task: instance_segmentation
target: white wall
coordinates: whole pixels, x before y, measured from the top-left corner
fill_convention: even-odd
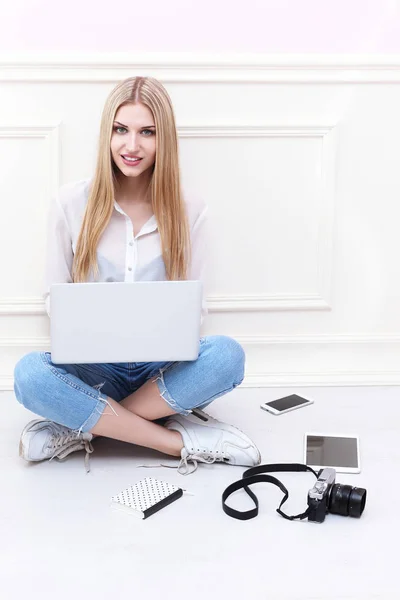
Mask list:
[[[182,173],[185,186],[203,195],[210,207],[213,261],[209,282],[210,313],[203,334],[221,333],[236,337],[248,353],[245,385],[383,384],[400,383],[399,240],[398,232],[400,185],[398,174],[398,141],[400,137],[400,59],[396,57],[374,66],[371,57],[351,60],[320,56],[314,61],[296,56],[284,58],[225,56],[226,66],[209,57],[206,63],[190,61],[187,56],[160,56],[131,58],[102,57],[102,63],[89,63],[83,56],[55,65],[30,62],[0,64],[0,245],[1,267],[0,296],[0,389],[12,389],[12,370],[19,357],[32,350],[50,350],[49,322],[41,299],[46,217],[50,200],[60,184],[92,175],[101,113],[106,96],[118,81],[133,74],[148,74],[159,78],[167,87],[175,107],[180,138]]]

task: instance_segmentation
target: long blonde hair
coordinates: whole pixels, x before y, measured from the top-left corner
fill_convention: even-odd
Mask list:
[[[117,182],[116,174],[117,168],[112,158],[110,144],[116,112],[121,105],[142,103],[152,111],[156,128],[156,157],[149,189],[153,212],[157,222],[166,274],[168,280],[179,280],[186,279],[190,257],[190,240],[188,220],[181,190],[178,151],[178,141],[173,107],[168,93],[159,81],[150,77],[133,77],[120,82],[109,94],[104,107],[101,120],[97,163],[76,247],[72,269],[73,282],[85,282],[91,269],[95,276],[99,275],[96,253],[99,241],[110,220],[114,207],[114,199]]]

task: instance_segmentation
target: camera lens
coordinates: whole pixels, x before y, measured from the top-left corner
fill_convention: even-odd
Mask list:
[[[339,484],[334,484],[332,487],[329,502],[329,512],[333,514],[338,514],[343,516],[360,517],[365,507],[366,497],[367,493],[365,489]]]

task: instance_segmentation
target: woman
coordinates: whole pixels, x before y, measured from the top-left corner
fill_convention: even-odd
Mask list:
[[[203,273],[206,208],[202,202],[183,197],[180,184],[177,133],[171,100],[162,84],[151,77],[136,77],[122,81],[110,93],[103,110],[96,170],[93,178],[62,186],[49,211],[45,303],[50,317],[50,285],[54,283],[97,281],[126,281],[202,279]],[[244,353],[237,341],[225,336],[201,337],[199,355],[196,361],[166,363],[52,364],[50,352],[31,352],[20,359],[14,370],[14,390],[18,401],[31,411],[46,419],[29,422],[21,434],[20,455],[29,462],[64,457],[74,451],[86,449],[85,463],[87,467],[93,436],[103,436],[148,447],[181,459],[178,468],[184,474],[197,469],[197,461],[210,463],[217,461],[252,467],[261,461],[260,453],[251,440],[237,428],[217,421],[199,410],[240,384],[244,375]]]

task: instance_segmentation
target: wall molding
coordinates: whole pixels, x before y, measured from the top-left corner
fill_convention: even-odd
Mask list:
[[[0,298],[0,316],[18,316],[41,315],[47,315],[45,307],[45,303],[41,296],[35,296],[31,297],[16,297]]]
[[[330,306],[321,296],[293,294],[281,295],[263,295],[251,295],[211,296],[207,298],[207,304],[209,313],[247,312],[258,311],[281,311],[318,310],[327,311],[332,310]],[[0,299],[0,316],[16,316],[47,315],[45,304],[41,296],[36,297],[12,297]]]
[[[400,386],[400,371],[372,371],[339,371],[306,373],[302,372],[288,373],[249,374],[245,376],[241,386],[245,388],[260,388],[291,387],[295,388],[308,387],[379,386]],[[0,392],[14,392],[14,377],[0,376]]]
[[[216,295],[206,299],[210,313],[260,311],[313,310],[331,310],[330,302],[332,269],[334,198],[334,175],[336,148],[334,124],[306,124],[272,125],[253,126],[243,125],[184,126],[178,127],[178,137],[183,138],[244,138],[293,137],[316,138],[321,140],[321,197],[318,227],[319,235],[317,258],[318,281],[317,281],[318,294],[276,294]],[[0,137],[43,137],[50,138],[50,153],[52,180],[52,192],[56,194],[58,183],[58,160],[54,162],[58,156],[59,124],[28,126],[0,126]],[[19,316],[47,314],[42,297],[12,297],[0,299],[0,316]]]
[[[315,387],[372,386],[396,386],[400,385],[400,371],[344,371],[318,372],[308,373],[304,372],[288,373],[247,374],[241,385],[242,387],[251,388],[288,387],[298,388],[305,387]]]
[[[221,295],[207,297],[207,304],[209,313],[240,312],[263,311],[284,311],[315,310],[321,310],[328,311],[332,309],[329,303],[320,295],[309,295],[305,294],[267,295],[258,294],[256,295],[237,295],[225,296]]]
[[[0,125],[0,139],[23,138],[27,139],[35,138],[43,140],[48,143],[48,168],[50,187],[49,193],[53,195],[57,192],[59,185],[60,146],[60,122],[52,123],[44,122],[35,122],[35,124],[23,125],[15,123],[15,124]]]
[[[310,54],[306,55],[240,54],[153,53],[78,53],[21,53],[3,53],[0,58],[0,82],[46,82],[115,83],[119,80],[137,75],[150,75],[166,83],[279,83],[400,83],[400,55],[332,55]]]
[[[341,334],[317,334],[283,335],[266,335],[256,336],[258,335],[248,336],[244,335],[232,336],[243,345],[248,345],[303,344],[315,345],[322,344],[363,344],[400,343],[400,334],[358,334],[345,333]]]
[[[282,125],[232,126],[228,125],[202,126],[184,126],[178,127],[178,134],[180,138],[237,138],[254,137],[258,138],[279,137],[300,137],[321,139],[320,206],[318,228],[317,270],[318,274],[317,286],[319,294],[282,294],[218,295],[206,298],[210,313],[217,312],[275,311],[296,310],[331,310],[332,274],[333,239],[335,193],[336,133],[336,124],[302,124]]]
[[[245,346],[256,345],[260,346],[282,344],[295,345],[344,344],[384,344],[391,343],[400,344],[400,333],[396,334],[357,334],[345,333],[343,334],[322,334],[278,335],[237,335],[231,334],[231,336],[241,344]],[[12,338],[0,337],[0,347],[21,347],[42,349],[43,348],[50,348],[51,342],[50,337],[24,337]]]
[[[290,387],[296,388],[303,387],[339,386],[400,386],[400,370],[372,370],[368,368],[364,370],[327,370],[322,369],[313,371],[280,371],[250,372],[246,375],[241,387],[252,388]],[[362,345],[372,347],[372,351],[388,355],[392,353],[392,344],[397,345],[396,350],[400,348],[400,333],[394,334],[367,334],[346,333],[342,334],[283,335],[264,335],[260,336],[232,335],[248,352],[255,346],[258,353],[270,346],[285,345],[289,348],[294,345],[302,345],[313,351],[319,346],[333,347],[337,345],[342,345],[346,348],[356,345]],[[0,341],[0,349],[11,350],[19,347],[23,354],[33,351],[51,351],[51,342],[49,337],[13,338],[2,337]],[[0,374],[0,391],[13,391],[14,378],[4,374]]]
[[[0,375],[0,392],[4,391],[5,392],[12,391],[13,393],[14,389],[14,378],[12,377],[1,377]]]
[[[185,138],[221,138],[264,137],[303,137],[307,138],[312,137],[319,138],[323,141],[324,136],[332,132],[336,124],[310,124],[298,123],[300,124],[280,125],[273,124],[265,125],[241,125],[185,126],[177,126],[179,137]]]

